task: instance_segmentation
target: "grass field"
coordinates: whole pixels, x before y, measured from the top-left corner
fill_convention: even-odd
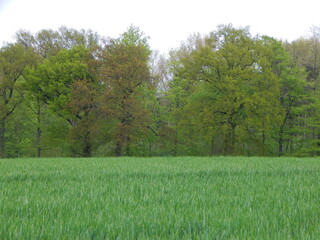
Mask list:
[[[179,158],[102,158],[80,159],[0,159],[0,239],[123,239],[320,239],[320,159],[272,158],[220,157],[214,158],[183,157]]]

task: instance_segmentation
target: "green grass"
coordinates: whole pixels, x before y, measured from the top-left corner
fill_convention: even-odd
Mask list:
[[[183,157],[179,158],[102,158],[80,159],[24,159],[0,160],[0,239],[142,239],[320,239],[320,159],[271,158],[219,157],[214,158]]]

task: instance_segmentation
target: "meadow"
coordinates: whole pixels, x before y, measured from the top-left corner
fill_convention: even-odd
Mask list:
[[[190,157],[162,158],[100,158],[78,159],[0,159],[0,239],[111,239],[320,239],[320,158],[273,158],[251,157]]]

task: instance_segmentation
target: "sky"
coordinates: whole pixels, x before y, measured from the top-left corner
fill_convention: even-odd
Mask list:
[[[77,29],[91,29],[101,35],[109,37],[117,37],[127,29],[132,24],[139,27],[150,38],[149,43],[152,49],[156,49],[163,53],[178,47],[182,41],[187,39],[190,34],[197,32],[204,34],[214,31],[219,24],[232,24],[236,27],[245,26],[250,26],[250,32],[254,35],[267,35],[278,39],[291,41],[307,34],[311,26],[320,26],[319,0],[217,0],[107,0],[0,0],[0,46],[5,42],[14,42],[13,36],[17,30],[22,29],[35,33],[42,29],[52,29],[56,30],[62,25]]]

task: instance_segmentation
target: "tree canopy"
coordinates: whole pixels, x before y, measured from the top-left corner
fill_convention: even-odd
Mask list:
[[[310,36],[291,42],[283,42],[268,36],[251,36],[249,27],[237,28],[232,25],[221,25],[207,35],[193,34],[178,48],[173,50],[167,55],[160,55],[151,49],[148,43],[149,38],[137,27],[131,26],[117,38],[102,37],[91,30],[78,30],[62,27],[57,30],[44,29],[35,34],[21,30],[16,33],[16,42],[4,45],[0,51],[0,157],[45,156],[115,156],[250,155],[280,156],[284,155],[311,156],[320,154],[320,114],[319,110],[320,42],[319,28],[313,27]]]

